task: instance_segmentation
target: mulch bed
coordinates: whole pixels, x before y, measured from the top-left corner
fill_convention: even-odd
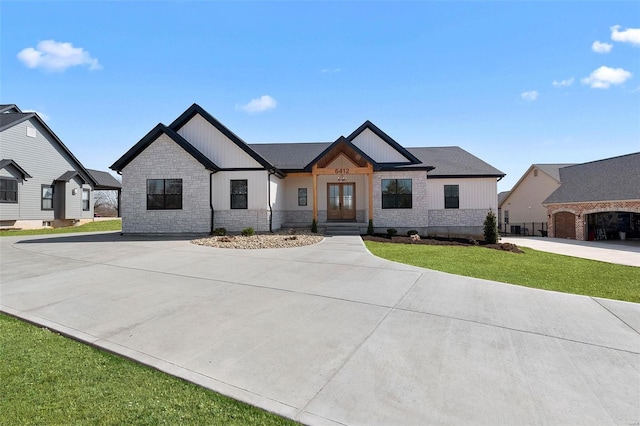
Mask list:
[[[471,240],[467,239],[424,238],[423,236],[420,240],[413,240],[407,236],[396,236],[390,237],[383,234],[376,234],[372,235],[363,235],[361,236],[364,241],[369,241],[389,243],[408,244],[436,245],[455,246],[476,246],[516,253],[524,253],[514,244],[508,243],[486,244],[482,241]]]

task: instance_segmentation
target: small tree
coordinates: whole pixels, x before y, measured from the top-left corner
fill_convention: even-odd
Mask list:
[[[374,230],[373,221],[372,219],[369,219],[368,223],[367,232],[368,235],[372,235],[374,234]]]
[[[484,223],[484,239],[487,244],[496,244],[498,241],[498,236],[497,221],[496,216],[493,212],[491,208],[490,209],[486,216]]]

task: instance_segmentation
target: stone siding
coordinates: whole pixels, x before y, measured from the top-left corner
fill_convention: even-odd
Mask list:
[[[427,179],[425,171],[413,172],[406,172],[378,172],[374,174],[373,181],[374,225],[387,228],[392,227],[417,229],[428,225]],[[412,209],[382,209],[382,179],[412,179]],[[364,213],[362,219],[364,222]]]
[[[466,227],[483,226],[484,221],[488,212],[488,209],[439,209],[437,210],[429,210],[428,216],[429,226],[435,227],[452,226]]]
[[[211,214],[209,203],[209,172],[196,160],[178,145],[165,135],[161,135],[125,167],[122,173],[123,188],[121,196],[123,229],[123,233],[209,233]],[[146,201],[147,179],[182,179],[183,192],[182,209],[170,210],[147,210]]]
[[[310,225],[313,220],[313,210],[287,210],[285,213],[285,220],[284,222],[288,223],[292,223]]]
[[[269,231],[269,211],[265,209],[248,210],[242,209],[235,209],[231,210],[216,210],[214,217],[214,228],[224,227],[229,232],[239,232],[244,229],[250,227],[259,232],[264,232]]]
[[[562,212],[569,212],[575,214],[575,230],[576,240],[584,241],[586,238],[586,215],[595,213],[612,211],[629,212],[635,212],[640,213],[640,200],[630,200],[628,201],[592,202],[582,203],[551,204],[547,206],[547,216],[548,236],[555,237],[554,214]]]

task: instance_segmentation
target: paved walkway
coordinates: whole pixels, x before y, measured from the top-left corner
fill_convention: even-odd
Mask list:
[[[640,267],[640,241],[635,240],[591,241],[580,241],[556,238],[524,237],[503,237],[500,242],[509,242],[524,247],[528,247],[537,250],[570,256],[583,258],[611,263]]]
[[[68,236],[0,238],[0,309],[244,401],[309,424],[386,425],[457,424],[636,424],[640,419],[640,304],[557,293],[456,276],[384,261],[369,254],[358,237],[332,237],[317,245],[302,248],[246,251],[218,249],[193,245],[186,241],[121,237],[115,233]]]

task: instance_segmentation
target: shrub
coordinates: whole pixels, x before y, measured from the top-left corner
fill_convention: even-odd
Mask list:
[[[485,242],[488,244],[496,244],[498,241],[498,236],[497,221],[496,216],[493,212],[491,208],[490,209],[486,216],[484,223],[484,231],[483,231]]]
[[[416,230],[410,230],[408,231],[407,232],[407,236],[411,237],[410,236],[419,234],[420,233]]]
[[[388,228],[387,230],[387,234],[391,237],[393,237],[396,233],[397,235],[397,229],[393,228]]]
[[[212,235],[217,236],[223,236],[227,235],[227,231],[226,228],[222,227],[218,228],[215,228],[212,233]]]
[[[369,218],[367,230],[367,235],[373,235],[374,233],[373,220]]]
[[[241,231],[241,235],[246,236],[252,236],[255,234],[255,230],[251,227],[247,227],[249,228],[246,228]]]
[[[311,225],[311,232],[313,233],[317,233],[318,231],[317,226],[317,222],[314,218]]]

